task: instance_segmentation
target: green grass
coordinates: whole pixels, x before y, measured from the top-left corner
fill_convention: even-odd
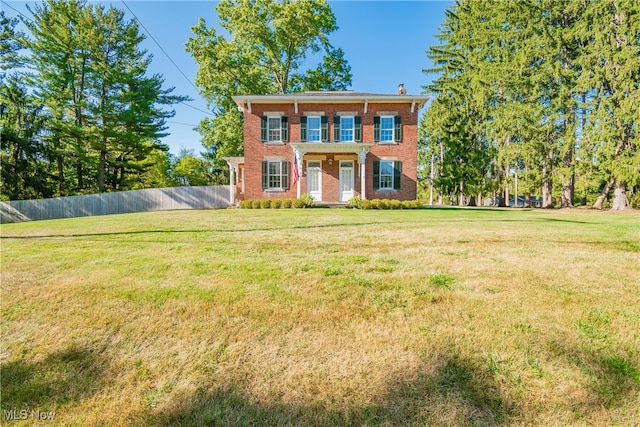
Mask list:
[[[159,212],[2,225],[1,344],[2,409],[55,411],[54,423],[76,425],[444,425],[556,424],[636,425],[640,416],[640,221],[637,212],[620,213],[588,211],[431,209],[415,211],[308,210],[235,210]]]

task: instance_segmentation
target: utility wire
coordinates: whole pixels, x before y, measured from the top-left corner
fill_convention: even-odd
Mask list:
[[[191,79],[187,76],[177,64],[154,37],[137,16],[126,3],[124,0],[121,0],[123,4],[129,11],[133,15],[135,19],[145,31],[147,34],[155,43],[169,60],[180,73],[189,83],[197,92],[199,92],[198,88],[194,84]],[[194,109],[209,115],[214,116],[213,114],[209,112],[190,105],[182,101],[181,103]]]

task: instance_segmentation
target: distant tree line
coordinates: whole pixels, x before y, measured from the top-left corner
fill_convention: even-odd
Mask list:
[[[640,178],[640,144],[638,136],[640,117],[640,3],[632,0],[547,0],[473,1],[461,0],[448,9],[438,37],[441,43],[430,47],[427,54],[434,64],[426,73],[437,73],[437,78],[426,89],[435,96],[420,124],[420,160],[424,191],[446,203],[477,203],[476,196],[496,195],[505,204],[515,192],[529,200],[531,195],[541,195],[543,207],[551,207],[555,199],[562,208],[589,203],[599,209],[613,191],[612,208],[624,209],[632,198],[637,207]]]
[[[122,10],[77,0],[48,0],[29,9],[33,17],[22,17],[29,35],[17,30],[18,20],[0,15],[1,36],[0,45],[1,72],[0,79],[1,194],[3,199],[26,199],[141,188],[180,185],[199,185],[215,181],[216,175],[203,160],[186,151],[177,157],[169,155],[167,146],[160,139],[166,135],[166,120],[175,114],[168,106],[188,99],[183,96],[172,95],[173,88],[165,89],[162,75],[148,75],[151,55],[139,47],[143,37],[135,21],[126,21]],[[188,167],[194,167],[199,171],[196,175]]]

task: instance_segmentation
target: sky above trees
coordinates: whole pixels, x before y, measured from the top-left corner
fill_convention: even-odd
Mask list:
[[[365,92],[386,93],[395,93],[398,83],[404,83],[409,93],[421,93],[432,77],[422,73],[422,69],[432,67],[425,53],[429,46],[438,42],[433,38],[444,19],[444,11],[452,2],[440,1],[328,1],[336,18],[338,30],[331,34],[332,44],[343,49],[353,75],[351,89]],[[162,139],[174,155],[179,154],[182,147],[198,153],[203,150],[200,134],[193,129],[207,114],[206,102],[192,85],[195,80],[197,65],[191,55],[185,51],[185,43],[193,34],[190,28],[197,24],[200,17],[205,18],[208,25],[220,28],[215,8],[217,2],[207,1],[126,1],[97,2],[123,9],[127,18],[131,19],[135,15],[144,27],[140,29],[148,38],[141,45],[154,55],[149,70],[153,73],[160,73],[165,77],[166,85],[176,87],[175,94],[191,96],[193,101],[175,106],[176,115],[168,121],[170,135]],[[8,17],[15,17],[22,13],[29,17],[25,4],[33,5],[38,2],[2,1],[2,8]]]

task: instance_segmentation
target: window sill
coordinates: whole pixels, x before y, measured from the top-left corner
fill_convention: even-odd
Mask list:
[[[392,188],[378,188],[380,189],[375,189],[375,191],[384,192],[395,192],[400,191]]]
[[[398,145],[398,142],[392,141],[379,141],[378,144],[381,145]]]
[[[281,188],[276,188],[272,189],[267,189],[263,190],[264,192],[271,193],[283,193],[287,191],[289,191],[288,190]]]
[[[281,141],[275,141],[271,142],[266,142],[266,145],[270,145],[277,146],[285,145],[285,143]]]

